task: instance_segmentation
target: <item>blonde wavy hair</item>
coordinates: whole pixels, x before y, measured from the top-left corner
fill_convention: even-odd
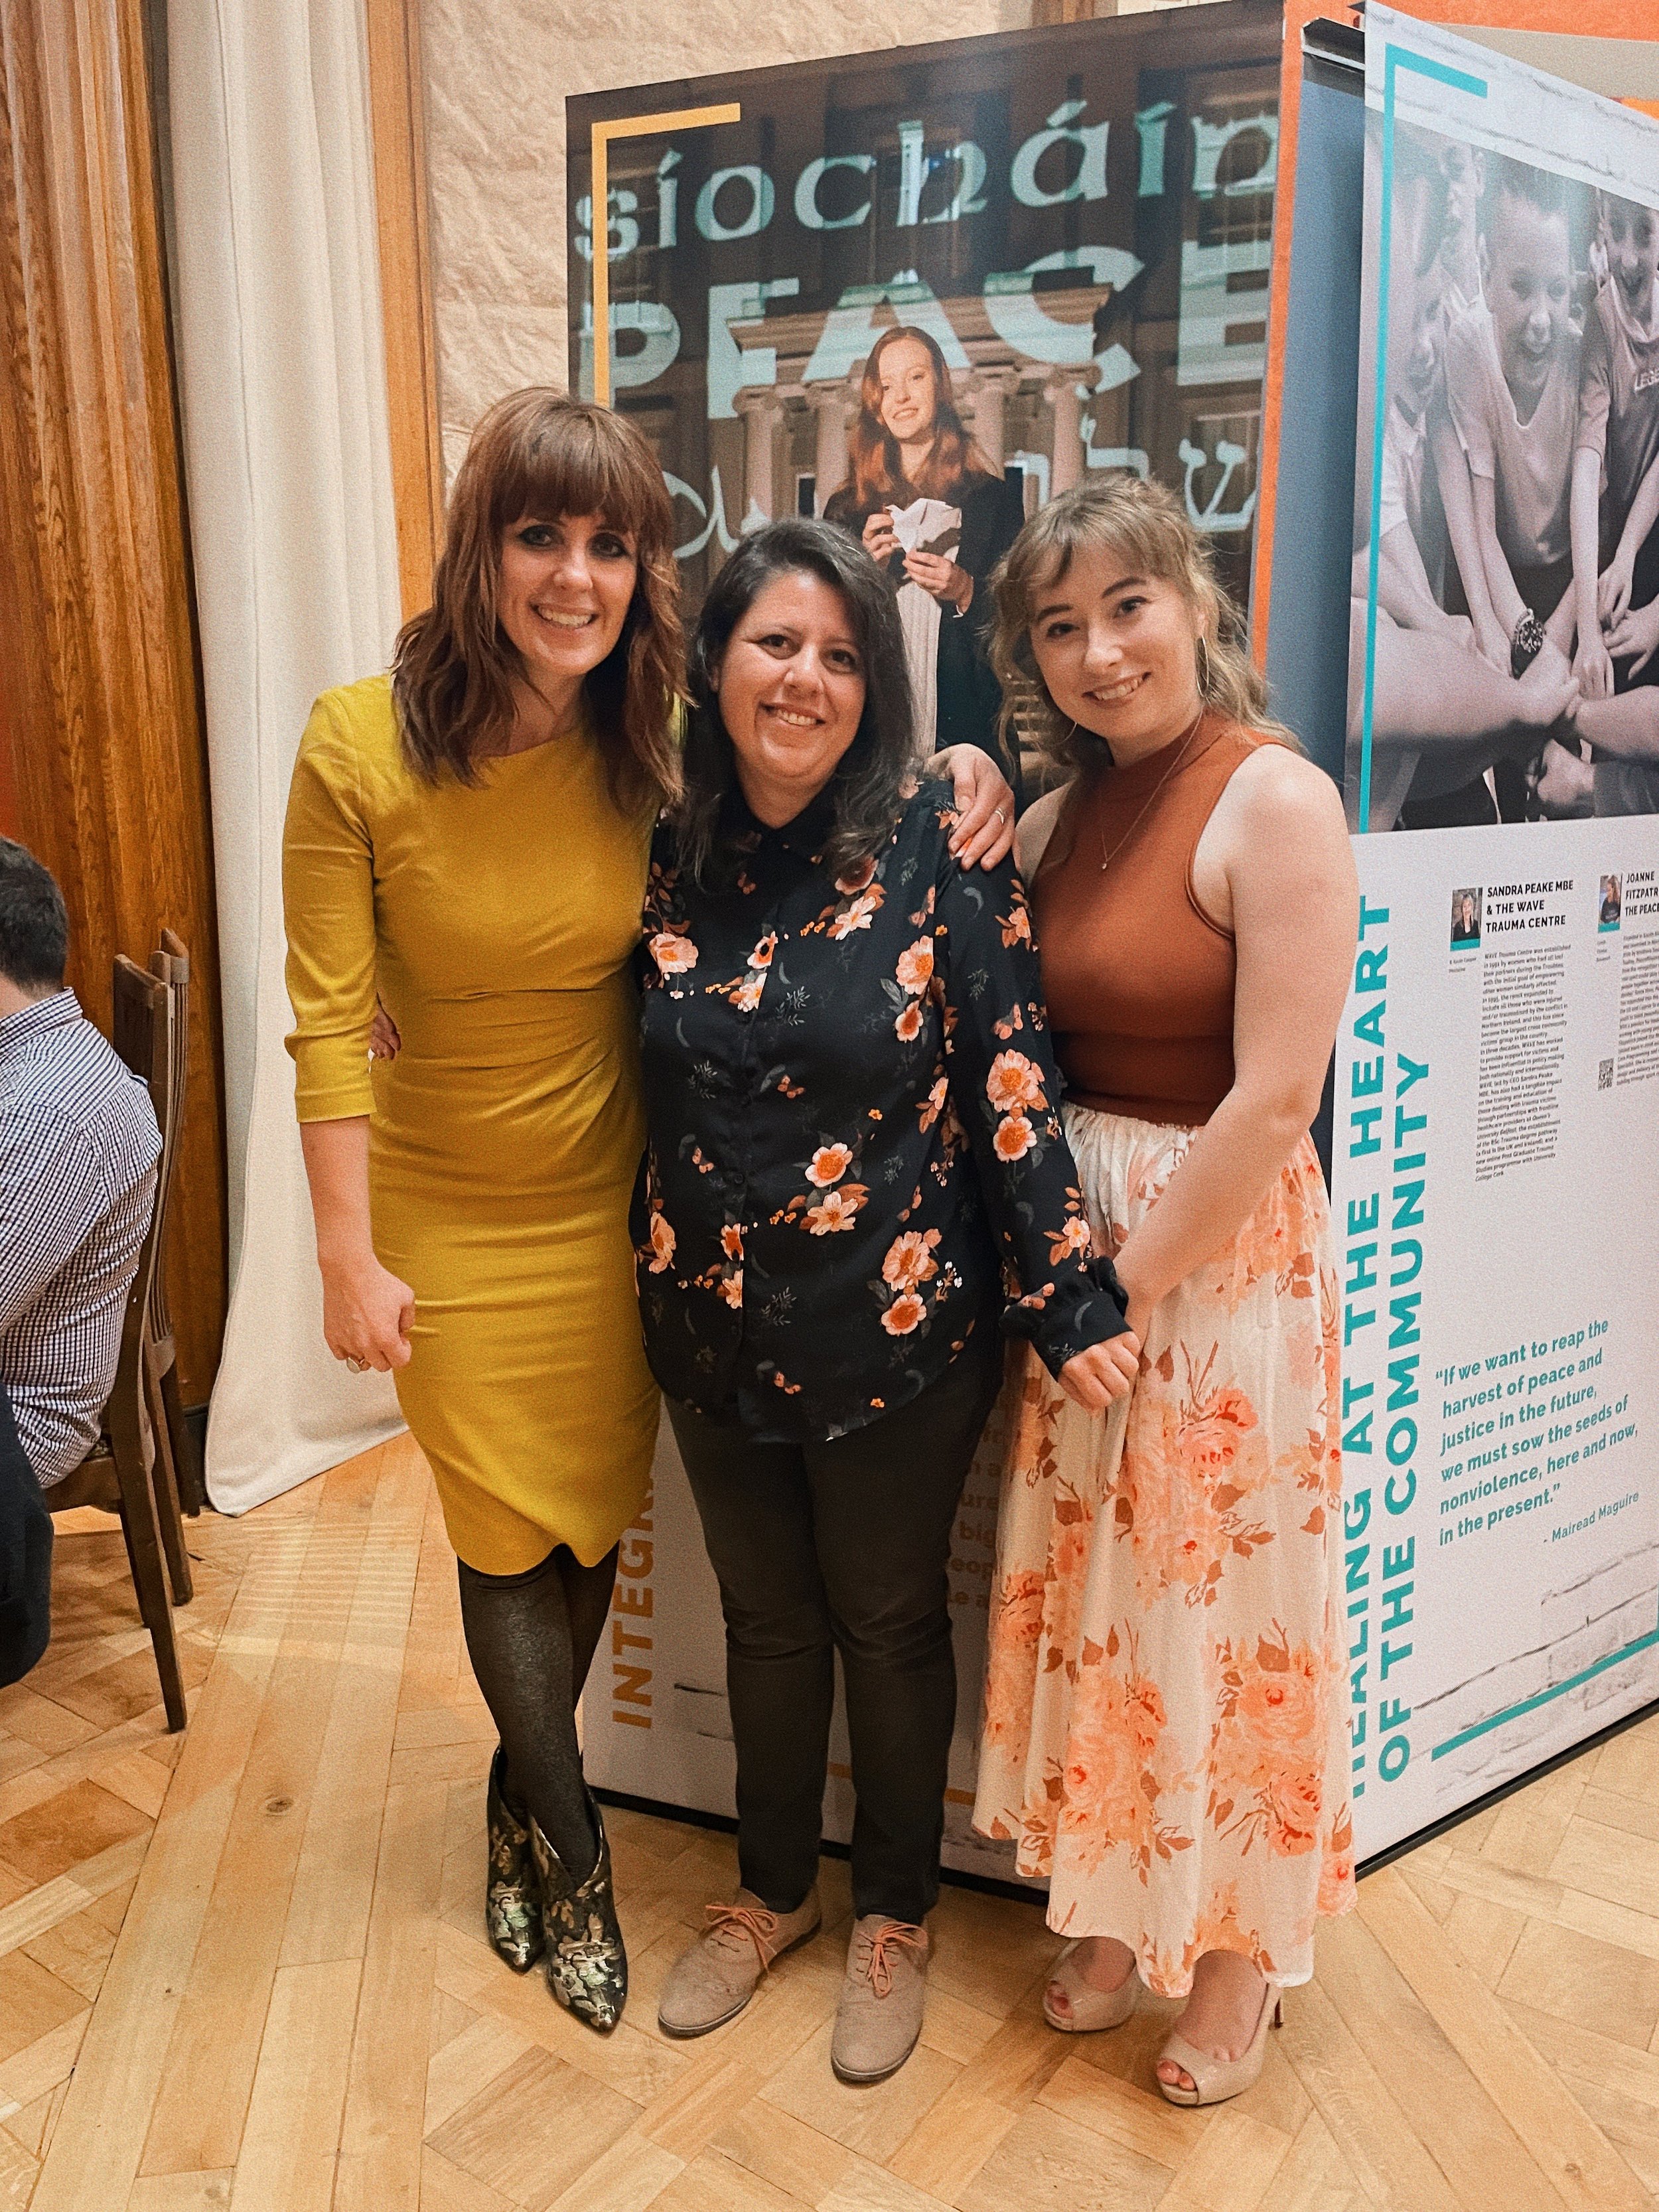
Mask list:
[[[1268,714],[1266,682],[1247,653],[1243,615],[1218,581],[1209,541],[1189,520],[1178,497],[1162,483],[1121,475],[1059,495],[1028,521],[991,580],[997,610],[989,655],[1003,690],[1002,729],[1005,742],[1012,744],[1017,719],[1034,725],[1038,749],[1054,766],[1071,775],[1100,764],[1101,741],[1060,714],[1042,680],[1030,643],[1030,622],[1041,596],[1061,580],[1079,554],[1096,550],[1113,556],[1127,573],[1168,581],[1181,592],[1201,631],[1196,676],[1205,708],[1250,731],[1301,750],[1294,733]]]

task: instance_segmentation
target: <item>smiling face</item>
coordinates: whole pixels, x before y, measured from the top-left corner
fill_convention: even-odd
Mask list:
[[[1601,205],[1601,234],[1612,280],[1618,285],[1627,311],[1638,324],[1645,327],[1650,324],[1655,302],[1656,271],[1659,270],[1659,214],[1629,200],[1607,196]]]
[[[889,434],[902,445],[917,443],[932,435],[935,426],[938,402],[937,382],[929,350],[915,337],[897,339],[883,352],[878,365],[880,381],[879,419]]]
[[[1528,410],[1540,397],[1566,337],[1571,295],[1571,270],[1567,219],[1562,212],[1546,212],[1510,191],[1500,191],[1482,241],[1485,289],[1503,374],[1517,404]]]
[[[501,548],[497,612],[501,628],[522,659],[524,678],[550,703],[561,704],[611,652],[618,641],[633,598],[638,573],[635,538],[597,514],[548,520],[526,516],[506,529]]]
[[[714,680],[722,720],[734,747],[738,782],[753,812],[764,823],[776,827],[795,817],[827,784],[858,733],[866,699],[864,662],[848,610],[840,592],[813,573],[796,571],[775,577],[761,588],[735,626]]]
[[[1064,574],[1036,587],[1030,637],[1037,666],[1059,714],[1109,743],[1115,763],[1125,766],[1178,738],[1192,724],[1200,709],[1196,661],[1200,622],[1185,596],[1172,581],[1133,574],[1123,559],[1102,548],[1079,550]]]

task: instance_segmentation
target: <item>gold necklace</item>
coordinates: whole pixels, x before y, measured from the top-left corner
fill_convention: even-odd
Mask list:
[[[1180,746],[1180,750],[1123,834],[1109,851],[1106,848],[1103,831],[1101,837],[1103,854],[1101,872],[1105,872],[1150,810],[1164,787],[1182,765],[1203,722],[1204,712],[1203,708]]]

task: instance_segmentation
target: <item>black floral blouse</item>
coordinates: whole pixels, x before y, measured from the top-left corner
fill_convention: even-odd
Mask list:
[[[735,796],[728,819],[739,860],[734,890],[704,892],[679,873],[672,831],[659,827],[653,846],[641,958],[647,1152],[635,1199],[633,1229],[647,1355],[665,1392],[769,1438],[822,1441],[855,1430],[918,1395],[1008,1300],[1002,1327],[1034,1340],[1050,1370],[1124,1328],[1121,1296],[1109,1262],[1089,1259],[1089,1230],[1057,1111],[1059,1091],[1025,899],[1012,864],[964,873],[947,848],[956,817],[948,785],[921,784],[877,859],[831,882],[818,854],[833,817],[825,797],[780,830],[764,830]]]

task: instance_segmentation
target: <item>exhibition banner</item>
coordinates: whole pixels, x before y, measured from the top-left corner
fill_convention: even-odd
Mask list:
[[[1363,890],[1359,951],[1337,1052],[1333,1201],[1344,1267],[1342,1398],[1355,1829],[1362,1857],[1395,1844],[1659,1695],[1659,126],[1627,109],[1377,4],[1367,9],[1365,231],[1346,792]]]
[[[823,514],[861,536],[885,500],[882,467],[929,408],[952,434],[960,474],[890,518],[902,545],[945,549],[976,580],[970,621],[945,617],[891,559],[927,741],[990,736],[1001,702],[983,659],[984,580],[1030,512],[1090,476],[1126,470],[1169,483],[1212,540],[1231,587],[1248,593],[1254,531],[1274,198],[1282,14],[1276,0],[1225,0],[1206,9],[1201,41],[1182,15],[1150,14],[587,96],[568,102],[572,360],[652,441],[675,500],[689,613],[743,532],[779,514]],[[664,1428],[649,1506],[623,1543],[611,1638],[585,1704],[587,1768],[599,1786],[729,1815],[734,1778],[719,1597],[683,1472]],[[959,1686],[945,1856],[955,1866],[1006,1875],[1012,1850],[969,1831],[998,1498],[994,1439],[970,1474],[957,1522],[951,1580]],[[824,1827],[844,1838],[853,1810],[844,1737],[837,1734]],[[595,347],[595,240],[603,236],[604,344]],[[593,210],[596,153],[606,173],[603,220]]]

